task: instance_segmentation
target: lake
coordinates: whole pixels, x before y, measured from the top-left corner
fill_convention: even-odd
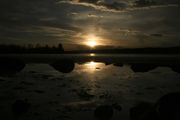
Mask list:
[[[4,63],[10,63],[14,60],[18,59],[26,64],[23,68],[14,74],[1,74],[0,79],[0,114],[1,112],[0,119],[11,120],[15,118],[19,120],[57,120],[61,119],[80,120],[95,120],[96,118],[94,112],[98,106],[105,105],[110,105],[108,106],[117,105],[113,109],[113,113],[112,120],[131,120],[130,115],[130,109],[139,103],[146,102],[152,104],[156,103],[161,96],[171,92],[180,92],[180,55],[149,55],[137,54],[139,55],[131,54],[92,54],[71,54],[67,55],[63,54],[38,54],[30,55],[26,54],[12,55],[0,55],[0,59],[7,58]],[[32,105],[27,112],[19,116],[15,115],[12,110],[12,106],[16,100],[25,100]],[[121,106],[121,111],[117,108]],[[7,66],[2,64],[1,64],[1,66]],[[10,65],[6,67],[12,66]]]

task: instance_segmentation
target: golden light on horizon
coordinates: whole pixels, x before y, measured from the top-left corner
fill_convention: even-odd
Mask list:
[[[89,41],[88,40],[87,45],[93,48],[94,47],[97,45],[96,41]]]
[[[90,47],[93,48],[99,44],[98,41],[98,37],[97,37],[94,35],[89,35],[86,37],[86,41],[85,44]]]

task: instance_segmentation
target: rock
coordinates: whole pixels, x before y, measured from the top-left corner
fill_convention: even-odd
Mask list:
[[[130,119],[133,120],[156,120],[157,116],[154,109],[154,104],[149,103],[145,102],[143,102],[136,105],[136,106],[131,108],[130,111]]]
[[[27,112],[29,109],[31,105],[30,102],[29,104],[27,100],[17,100],[13,103],[12,107],[12,111],[13,109],[14,114],[18,116],[23,114]]]
[[[112,65],[119,67],[123,67],[123,63],[115,63]]]
[[[33,91],[40,94],[45,93],[45,91],[41,90],[35,90]]]
[[[55,69],[63,73],[68,73],[72,72],[75,66],[75,64],[72,60],[68,59],[64,59],[57,61],[51,64],[50,65]]]
[[[83,90],[77,91],[77,96],[78,94],[79,98],[86,100],[89,100],[93,98],[95,96],[88,93],[88,92],[82,89]]]
[[[14,58],[5,57],[1,57],[0,60],[0,75],[4,76],[5,75],[9,75],[16,74],[16,73],[21,71],[25,66],[25,63],[22,61],[18,59]]]
[[[161,97],[158,101],[156,105],[156,108],[160,119],[165,120],[180,120],[180,92],[173,92],[175,93],[170,93]]]
[[[114,103],[113,105],[112,103],[112,107],[117,110],[120,111],[122,110],[121,104],[120,106],[118,103]]]
[[[174,64],[172,65],[168,66],[175,72],[180,73],[180,64]]]
[[[4,79],[0,79],[0,82],[6,81]]]
[[[145,63],[136,63],[138,64],[133,64],[131,65],[131,69],[135,72],[147,72],[156,68],[157,66],[157,65]]]
[[[103,106],[99,106],[95,109],[94,114],[94,116],[99,120],[110,120],[112,118],[114,111],[113,112],[113,107],[108,105],[101,105]]]

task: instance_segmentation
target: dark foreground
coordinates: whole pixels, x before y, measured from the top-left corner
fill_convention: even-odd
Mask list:
[[[109,120],[107,119],[117,120],[179,120],[180,106],[180,89],[179,58],[178,56],[168,57],[169,56],[159,57],[128,56],[120,57],[114,56],[110,57],[106,56],[99,56],[92,54],[91,55],[81,56],[69,56],[64,57],[54,56],[53,60],[51,56],[35,56],[30,59],[26,56],[6,56],[1,57],[0,64],[0,119],[5,120],[33,120],[31,119],[40,120],[93,120],[97,119],[102,120]]]

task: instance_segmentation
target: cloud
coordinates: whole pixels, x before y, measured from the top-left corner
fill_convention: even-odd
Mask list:
[[[84,2],[91,3],[95,3],[95,4],[100,0],[80,0],[77,2]]]
[[[139,0],[25,0],[0,0],[0,43],[19,43],[23,44],[30,43],[42,43],[57,44],[57,42],[66,43],[76,44],[80,44],[84,42],[83,35],[94,34],[99,37],[101,42],[107,45],[121,45],[127,47],[134,47],[141,46],[139,47],[149,46],[180,45],[179,39],[180,39],[179,33],[180,29],[179,24],[180,18],[179,13],[178,0],[158,0],[154,3],[144,2],[146,3],[134,2]]]
[[[180,3],[175,0],[174,1],[174,2],[166,0],[165,2],[164,2],[160,0],[155,1],[153,0],[135,0],[137,1],[129,0],[130,1],[126,0],[63,0],[57,3],[65,3],[75,5],[89,7],[94,8],[96,10],[108,12],[125,12],[137,10],[146,9],[151,9],[165,7],[178,7]]]
[[[158,33],[154,33],[152,34],[151,35],[151,36],[158,37],[163,37],[163,35]]]
[[[135,0],[134,6],[140,7],[151,6],[158,5],[158,3],[153,0],[137,0],[136,2]]]
[[[77,4],[81,5],[90,6],[96,9],[99,9],[105,11],[121,10],[126,8],[127,7],[127,3],[123,1],[117,1],[109,2],[102,0],[75,0],[65,1],[65,0],[63,1],[69,3],[73,4]]]
[[[61,4],[61,5],[57,4],[57,0],[26,0],[28,1],[20,0],[1,0],[0,3],[0,43],[18,43],[22,44],[29,43],[38,43],[36,42],[45,43],[43,42],[50,43],[50,44],[55,41],[64,42],[68,41],[68,37],[70,41],[70,36],[72,36],[71,31],[77,32],[81,30],[73,24],[72,25],[72,21],[71,16],[66,15],[70,12],[69,11],[74,7],[70,5]],[[37,26],[41,26],[41,30],[39,27]],[[44,25],[44,29],[42,29],[43,27]],[[36,26],[38,27],[33,27]]]

